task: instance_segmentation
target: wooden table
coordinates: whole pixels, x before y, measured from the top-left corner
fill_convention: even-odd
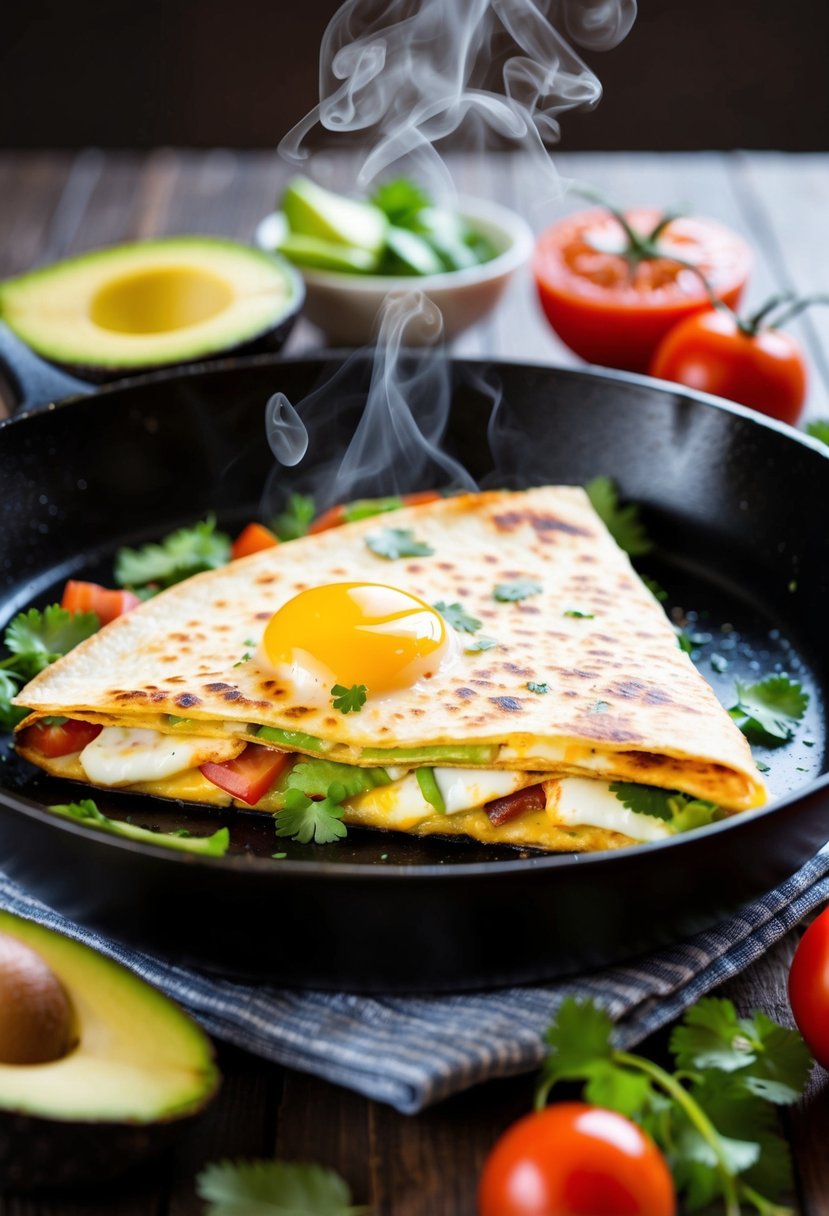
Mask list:
[[[192,1189],[194,1176],[204,1162],[232,1156],[270,1156],[321,1161],[345,1174],[358,1201],[373,1204],[378,1216],[474,1216],[476,1179],[485,1154],[501,1129],[530,1106],[532,1078],[493,1083],[410,1118],[338,1088],[224,1048],[219,1053],[226,1080],[221,1097],[174,1158],[152,1172],[132,1179],[104,1198],[42,1200],[0,1199],[0,1216],[195,1216],[202,1208]],[[203,232],[249,238],[259,217],[271,209],[288,171],[274,156],[228,152],[188,153],[160,150],[151,154],[0,154],[0,278],[98,245],[168,233]],[[758,252],[747,303],[758,304],[771,292],[792,288],[803,294],[829,288],[825,256],[825,218],[829,210],[829,156],[768,154],[562,154],[555,159],[562,176],[591,182],[620,203],[684,204],[688,209],[713,215],[743,231]],[[528,275],[518,276],[494,316],[455,344],[459,356],[489,355],[571,365],[577,362],[553,336],[536,306]],[[784,1121],[796,1164],[799,1211],[805,1216],[829,1214],[829,1085],[825,1072],[817,1068],[806,1098]],[[521,156],[458,158],[452,164],[460,191],[496,198],[524,213],[537,230],[572,207],[568,202],[541,198],[536,172]],[[795,940],[789,939],[720,990],[746,1009],[760,1008],[779,1021],[791,1021],[784,982]],[[812,372],[808,417],[829,416],[829,312],[814,310],[791,327],[808,350]],[[289,352],[320,344],[321,334],[302,321],[291,338]],[[331,155],[322,167],[333,186],[343,179],[347,167]]]

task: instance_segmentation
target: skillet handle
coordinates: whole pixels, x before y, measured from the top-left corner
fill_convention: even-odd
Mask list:
[[[11,413],[36,410],[64,397],[86,395],[93,391],[93,386],[88,383],[55,368],[32,352],[6,325],[0,322],[0,373],[9,382],[14,402]]]

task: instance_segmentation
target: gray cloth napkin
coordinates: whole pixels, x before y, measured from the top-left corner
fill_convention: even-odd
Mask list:
[[[548,984],[453,996],[376,997],[341,993],[303,992],[224,981],[128,949],[67,921],[0,874],[0,906],[55,928],[116,959],[182,1003],[213,1036],[290,1067],[309,1072],[410,1113],[480,1082],[536,1069],[543,1055],[542,1035],[562,999],[569,994],[596,998],[617,1022],[617,1043],[628,1048],[676,1017],[701,996],[744,969],[803,918],[829,900],[829,845],[784,883],[709,931],[631,963]]]

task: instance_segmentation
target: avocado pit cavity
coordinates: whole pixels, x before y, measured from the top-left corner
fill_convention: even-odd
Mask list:
[[[32,1065],[49,1063],[64,1058],[76,1044],[74,1012],[70,1000],[56,975],[39,955],[14,937],[0,933],[0,1065]]]

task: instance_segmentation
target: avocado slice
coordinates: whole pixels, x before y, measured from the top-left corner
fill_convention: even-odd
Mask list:
[[[292,179],[286,188],[281,201],[281,208],[292,233],[364,250],[378,258],[385,245],[388,222],[383,212],[372,204],[354,200],[327,190],[307,178],[299,176]]]
[[[47,1024],[61,1018],[69,1020],[53,1041],[63,1044],[52,1058],[37,1063],[13,1062],[28,1059],[0,1018],[0,1167],[5,1185],[20,1187],[55,1186],[116,1176],[150,1153],[166,1147],[187,1118],[201,1112],[216,1092],[219,1080],[209,1039],[176,1005],[127,969],[82,944],[34,922],[0,910],[0,932],[8,948],[0,953],[0,991],[4,1007],[22,1000],[24,1017]],[[46,969],[52,973],[53,982],[65,995],[68,1013],[55,1012],[55,995],[39,980],[32,998],[28,979]],[[35,1001],[27,1011],[25,1001]]]
[[[377,270],[379,264],[377,256],[368,250],[298,233],[289,233],[278,243],[277,250],[294,263],[303,267],[350,273],[371,273]]]
[[[244,347],[268,337],[271,342],[285,340],[304,298],[301,276],[281,257],[230,240],[199,236],[167,238],[111,247],[75,257],[0,283],[0,318],[39,355],[90,379],[100,379],[168,364],[190,361]]]
[[[444,270],[443,262],[429,243],[422,237],[406,229],[390,226],[387,235],[387,248],[383,266],[384,273],[393,274],[430,275],[440,273]]]

